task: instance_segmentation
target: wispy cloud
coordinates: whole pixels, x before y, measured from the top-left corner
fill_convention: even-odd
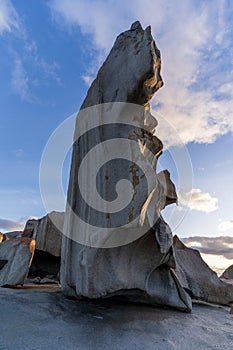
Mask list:
[[[12,89],[22,100],[33,103],[38,103],[39,100],[34,93],[33,90],[34,87],[40,85],[47,85],[47,82],[53,80],[59,85],[61,84],[60,78],[57,72],[60,66],[55,62],[49,63],[39,56],[36,49],[36,52],[27,56],[22,59],[20,57],[17,53],[14,53],[13,70],[12,68],[11,83]],[[34,77],[32,71],[25,68],[28,64],[33,71],[33,66],[38,68],[40,72],[40,76]]]
[[[29,38],[27,32],[24,37],[24,48],[26,55],[26,59],[34,65],[38,67],[40,72],[41,72],[46,80],[48,78],[54,81],[59,85],[61,84],[61,80],[58,74],[59,69],[60,67],[58,63],[54,61],[53,62],[49,62],[47,61],[40,55],[38,47],[35,41]],[[42,80],[42,77],[39,78]]]
[[[209,193],[205,192],[203,192],[199,189],[191,189],[193,190],[187,192],[181,191],[179,192],[178,197],[178,202],[181,207],[181,209],[184,208],[188,208],[192,210],[195,210],[204,212],[209,213],[217,210],[218,208],[218,200],[216,197],[212,197]]]
[[[61,80],[58,73],[60,68],[58,62],[49,62],[42,57],[37,46],[36,41],[32,38],[27,29],[23,20],[17,12],[10,0],[0,0],[0,35],[11,34],[12,38],[17,38],[17,48],[9,39],[7,42],[7,53],[12,61],[12,70],[11,85],[14,93],[20,96],[22,100],[33,103],[38,102],[38,98],[36,98],[33,90],[40,85],[48,85],[53,81],[60,86]]]
[[[1,200],[0,205],[0,212],[2,218],[8,218],[9,207],[11,213],[10,217],[13,221],[18,222],[26,222],[27,219],[32,216],[38,216],[40,217],[44,215],[45,211],[41,199],[40,192],[30,188],[21,188],[17,189],[11,188],[0,188],[0,196]],[[19,207],[20,209],[20,217],[18,217]],[[26,165],[27,170],[29,169]]]
[[[14,231],[23,230],[25,224],[21,222],[10,220],[2,218],[0,218],[0,230],[3,230],[5,232],[10,231]]]
[[[93,80],[93,77],[90,75],[83,75],[82,78],[84,82],[85,82],[87,86],[90,86]]]
[[[233,220],[227,220],[229,221],[224,221],[220,222],[219,226],[218,227],[220,231],[226,231],[231,230],[233,233]]]
[[[19,27],[19,18],[17,13],[12,4],[10,0],[1,0],[0,3],[0,34],[2,34],[4,32],[10,32],[15,29],[18,29]]]
[[[69,31],[78,26],[87,38],[87,49],[95,48],[104,57],[106,53],[111,47],[117,34],[129,27],[130,23],[138,19],[145,25],[151,24],[153,33],[162,54],[162,74],[166,85],[158,92],[153,101],[152,106],[154,110],[159,112],[170,124],[172,128],[164,127],[162,121],[158,127],[158,135],[168,146],[178,144],[182,141],[186,143],[194,141],[201,143],[210,143],[215,141],[217,137],[233,130],[233,95],[232,91],[233,67],[232,57],[233,53],[233,40],[231,20],[233,13],[233,3],[223,0],[215,3],[192,0],[173,2],[167,0],[151,1],[151,0],[128,2],[107,1],[101,0],[94,2],[90,0],[81,1],[69,0],[50,0],[50,6],[54,19],[64,27],[64,23]],[[87,73],[88,79],[84,75],[84,79],[89,83],[91,75]],[[176,129],[177,133],[171,133],[171,129]]]
[[[11,84],[14,92],[22,98],[22,100],[31,101],[31,96],[29,88],[29,81],[28,76],[23,66],[21,59],[17,57],[14,61],[14,65],[12,73]]]
[[[19,148],[15,150],[14,149],[13,153],[18,159],[22,158],[24,155],[24,150],[21,148]]]
[[[37,58],[39,59],[35,60],[39,67],[40,68],[42,69],[47,79],[48,78],[49,78],[56,82],[59,85],[61,85],[61,80],[58,74],[58,71],[60,67],[58,63],[56,62],[54,62],[50,63],[45,60],[42,58]]]

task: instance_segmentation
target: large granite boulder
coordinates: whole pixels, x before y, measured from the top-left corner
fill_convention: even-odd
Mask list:
[[[37,220],[33,219],[28,220],[24,229],[23,236],[27,236],[35,238],[36,244],[34,256],[29,273],[29,277],[38,277],[43,278],[48,275],[58,276],[60,268],[61,244],[61,239],[62,235],[61,231],[63,227],[64,221],[64,212],[56,212],[54,211]]]
[[[182,286],[193,298],[213,303],[229,305],[233,302],[233,285],[225,283],[219,279],[217,275],[204,261],[201,256],[199,251],[195,249],[189,248],[182,243],[176,235],[173,241],[173,246],[175,253],[176,267],[175,271]]]
[[[9,284],[7,285],[23,284],[27,276],[34,277],[41,277],[43,278],[48,275],[58,276],[60,268],[61,244],[61,231],[64,221],[64,213],[56,212],[52,212],[40,219],[29,219],[25,226],[24,231],[15,231],[0,235],[0,284],[2,285]]]
[[[150,27],[143,30],[139,22],[135,22],[129,30],[119,35],[111,51],[90,88],[77,117],[66,212],[62,243],[61,270],[61,283],[65,294],[79,298],[104,298],[114,296],[123,297],[134,301],[173,307],[187,311],[191,311],[191,300],[180,284],[173,270],[175,266],[172,245],[172,232],[159,213],[167,204],[176,202],[176,193],[168,172],[161,173],[158,179],[156,172],[156,162],[162,151],[162,143],[154,134],[157,122],[150,113],[149,102],[152,96],[163,84],[160,74],[160,53],[152,37]],[[120,210],[116,213],[108,209],[110,205],[122,192],[116,187],[122,178],[131,181],[133,194],[130,203],[126,203],[126,210]],[[105,201],[101,211],[95,210],[87,203],[94,197],[93,206],[97,197],[93,196],[92,187],[94,182],[98,192]],[[88,161],[84,156],[94,149],[93,154]],[[129,150],[126,146],[125,140],[132,140]],[[150,176],[152,181],[146,184],[145,179]],[[101,166],[103,154],[107,161]],[[109,139],[112,143],[110,149],[107,145]],[[125,185],[123,199],[128,190]],[[87,107],[98,105],[95,110]],[[98,175],[94,179],[92,174]],[[112,157],[113,150],[116,156]],[[96,174],[96,165],[99,169]]]
[[[4,286],[7,285],[11,286],[18,285],[23,285],[27,277],[33,256],[35,247],[35,240],[31,238],[14,238],[16,239],[4,240],[0,245],[0,286]]]
[[[56,212],[54,211],[41,218],[36,222],[35,221],[28,223],[29,229],[25,228],[24,232],[29,233],[30,227],[34,226],[32,235],[36,242],[36,250],[39,250],[57,257],[61,257],[61,240],[62,234],[60,230],[63,226],[64,222],[64,212]]]

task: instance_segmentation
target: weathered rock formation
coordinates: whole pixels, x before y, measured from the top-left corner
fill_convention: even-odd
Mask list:
[[[120,297],[127,300],[177,308],[186,311],[192,310],[191,297],[210,302],[230,305],[233,301],[233,286],[221,281],[202,259],[198,251],[186,247],[176,236],[173,238],[171,230],[161,216],[161,211],[165,206],[177,202],[177,197],[175,187],[170,178],[170,173],[166,170],[156,174],[157,159],[162,154],[163,144],[154,134],[157,122],[150,112],[150,100],[153,95],[163,84],[160,74],[160,54],[151,35],[150,26],[144,31],[139,22],[135,22],[130,30],[119,35],[110,53],[89,90],[77,117],[72,158],[66,213],[53,212],[38,220],[30,219],[26,224],[24,231],[10,232],[4,235],[0,233],[0,286],[23,284],[30,272],[36,283],[51,283],[59,271],[61,255],[61,283],[65,294],[79,298],[97,298]],[[221,277],[231,279],[233,269],[231,265]],[[65,217],[63,237],[61,233]]]
[[[33,230],[32,235],[34,239],[35,237],[36,243],[36,249],[50,254],[57,257],[61,257],[61,242],[62,232],[57,228],[62,228],[64,223],[64,212],[56,212],[54,211],[39,219]]]
[[[141,173],[137,161],[147,170],[153,161],[155,169],[157,158],[162,154],[162,142],[153,135],[157,122],[151,115],[149,109],[149,102],[152,96],[163,84],[160,74],[160,54],[151,35],[150,27],[143,30],[139,22],[135,22],[130,29],[118,36],[110,53],[89,90],[77,117],[68,195],[68,201],[65,218],[64,233],[62,244],[61,279],[63,289],[66,294],[80,298],[102,298],[114,296],[123,296],[130,300],[158,305],[165,305],[188,311],[191,309],[191,299],[181,286],[172,269],[175,267],[172,245],[172,232],[159,214],[166,204],[176,202],[176,193],[168,172],[161,173],[159,177],[154,173],[152,181],[155,186],[146,186],[144,181],[149,172]],[[108,204],[116,198],[116,185],[121,178],[131,181],[134,193],[125,211],[120,209],[117,215],[108,209]],[[100,195],[106,200],[103,212],[93,209],[84,201],[83,197],[89,199],[93,194],[90,188],[93,178],[94,167],[99,164],[100,169],[94,182]],[[101,154],[111,157],[111,151],[104,143],[110,139],[118,139],[113,149],[123,156],[108,162],[101,167]],[[100,146],[93,157],[84,167],[84,176],[80,179],[79,169],[86,154],[97,144]],[[90,109],[86,112],[90,118],[86,121],[82,110],[88,107],[106,103],[98,109],[95,116]],[[124,139],[133,140],[136,145],[133,149],[124,149]],[[109,109],[111,116],[115,114],[115,120],[108,121],[108,113]],[[107,228],[108,235],[101,236],[102,228]],[[137,104],[138,108],[129,107],[129,103]],[[133,122],[127,124],[130,112]],[[122,107],[115,102],[125,102]],[[92,131],[82,134],[86,128]]]
[[[21,238],[23,234],[23,231],[10,231],[12,232],[8,232],[4,234],[3,241],[6,240],[17,238]]]
[[[48,275],[52,275],[57,276],[59,272],[60,268],[61,244],[61,237],[62,235],[59,229],[63,227],[64,221],[64,213],[54,211],[37,220],[28,220],[25,227],[23,234],[27,236],[29,235],[35,239],[36,243],[36,247],[35,251],[34,256],[30,270],[30,276],[43,278]]]
[[[164,206],[175,203],[177,203],[177,197],[176,190],[174,185],[170,179],[170,174],[168,170],[161,171],[163,172],[158,173],[157,177],[159,182],[163,187],[164,188],[165,200]]]
[[[233,265],[230,266],[225,270],[221,276],[221,278],[228,279],[233,279]]]
[[[32,277],[38,277],[43,278],[48,275],[58,276],[60,268],[61,242],[61,233],[59,229],[63,227],[64,219],[64,213],[57,212],[53,212],[40,219],[32,219],[28,220],[23,231],[15,231],[0,235],[0,285],[8,285],[23,284],[28,275]]]
[[[20,284],[20,285],[24,284],[27,277],[33,256],[35,247],[35,240],[31,238],[13,238],[15,239],[4,240],[0,245],[0,286],[4,286],[7,285],[12,286]]]
[[[29,219],[26,223],[24,230],[22,234],[23,237],[32,237],[33,235],[34,230],[35,228],[38,224],[38,219]]]
[[[179,280],[184,289],[190,294],[193,298],[213,303],[230,305],[233,301],[233,286],[226,283],[220,280],[215,272],[209,268],[209,267],[203,260],[201,256],[199,251],[191,248],[189,248],[182,243],[176,235],[173,241],[173,246],[175,254],[176,266],[175,270]]]

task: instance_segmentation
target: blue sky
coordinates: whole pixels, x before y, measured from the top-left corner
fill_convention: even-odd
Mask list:
[[[183,218],[181,223],[174,225],[174,231],[182,237],[199,235],[206,236],[233,235],[233,188],[232,183],[233,161],[232,153],[233,147],[233,31],[232,27],[233,15],[233,2],[222,0],[207,1],[191,0],[179,1],[153,0],[116,1],[108,0],[89,1],[59,0],[15,1],[0,0],[0,104],[1,108],[0,121],[0,157],[1,161],[0,182],[0,231],[7,231],[19,228],[29,216],[40,217],[46,213],[40,197],[39,178],[39,168],[42,152],[51,134],[62,121],[78,110],[90,84],[118,34],[128,29],[134,20],[140,20],[143,26],[151,25],[153,35],[162,55],[162,76],[165,84],[152,100],[151,107],[159,121],[158,136],[162,139],[167,150],[161,158],[160,166],[168,168],[180,194],[180,204],[175,213]],[[176,167],[172,154],[182,147],[187,151],[191,159],[193,176],[191,185],[187,185],[179,181],[180,169]],[[174,206],[166,210],[165,214],[168,221],[174,213]],[[64,184],[69,174],[69,162],[65,161]]]

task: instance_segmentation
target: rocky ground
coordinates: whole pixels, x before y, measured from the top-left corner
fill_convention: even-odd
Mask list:
[[[54,285],[36,285],[28,284],[23,287],[13,288],[0,288],[0,319],[1,323],[0,350],[38,350],[47,349],[52,350],[103,349],[153,349],[160,350],[173,349],[204,349],[233,349],[233,314],[230,314],[230,308],[198,303],[194,303],[192,313],[183,313],[175,310],[156,308],[151,306],[132,304],[109,300],[92,302],[88,301],[80,301],[67,299],[61,292],[60,286]]]

